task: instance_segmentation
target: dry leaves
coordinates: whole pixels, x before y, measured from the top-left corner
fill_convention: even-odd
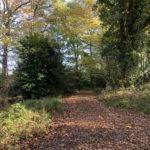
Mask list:
[[[25,145],[29,149],[42,150],[125,150],[129,149],[134,150],[150,150],[150,116],[148,115],[139,114],[134,112],[123,111],[118,109],[110,108],[106,107],[102,102],[98,102],[95,95],[91,92],[85,91],[64,99],[63,108],[64,109],[63,113],[60,117],[56,118],[52,122],[49,127],[49,133],[44,137],[33,139],[28,143],[23,142],[20,149],[24,149]]]

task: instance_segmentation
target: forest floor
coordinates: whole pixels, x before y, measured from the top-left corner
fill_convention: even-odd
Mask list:
[[[60,116],[53,119],[49,126],[49,132],[45,137],[35,138],[22,145],[22,148],[26,149],[45,150],[128,150],[150,150],[150,115],[146,115],[131,111],[128,111],[114,108],[105,106],[103,102],[97,100],[96,96],[93,92],[89,91],[84,91],[63,99],[63,112]],[[25,148],[24,146],[28,146]]]

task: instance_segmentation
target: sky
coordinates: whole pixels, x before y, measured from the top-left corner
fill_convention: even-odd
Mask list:
[[[71,0],[64,0],[67,2],[73,1]]]

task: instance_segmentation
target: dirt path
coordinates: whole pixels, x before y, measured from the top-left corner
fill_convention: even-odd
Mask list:
[[[54,119],[50,125],[49,134],[43,138],[33,140],[30,145],[30,149],[45,150],[105,150],[150,150],[150,115],[144,115],[137,113],[124,111],[106,107],[102,102],[98,102],[95,95],[91,92],[87,91],[80,93],[64,99],[63,108],[63,114],[58,118]]]

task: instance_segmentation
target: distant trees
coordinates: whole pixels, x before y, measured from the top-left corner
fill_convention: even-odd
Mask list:
[[[52,22],[53,27],[52,29],[57,33],[60,42],[63,43],[64,62],[67,62],[67,66],[68,66],[73,69],[75,74],[76,74],[76,78],[77,84],[81,84],[83,77],[86,81],[90,82],[91,86],[93,86],[93,78],[95,78],[95,74],[99,74],[101,66],[101,58],[97,57],[99,54],[100,49],[99,44],[101,37],[101,30],[100,21],[97,15],[97,14],[98,13],[93,11],[93,6],[95,2],[94,0],[83,0],[71,1],[67,3],[66,3],[62,0],[56,0],[52,5],[54,8],[53,15],[56,19],[56,20],[53,24]],[[98,73],[96,73],[97,71],[98,69]]]

